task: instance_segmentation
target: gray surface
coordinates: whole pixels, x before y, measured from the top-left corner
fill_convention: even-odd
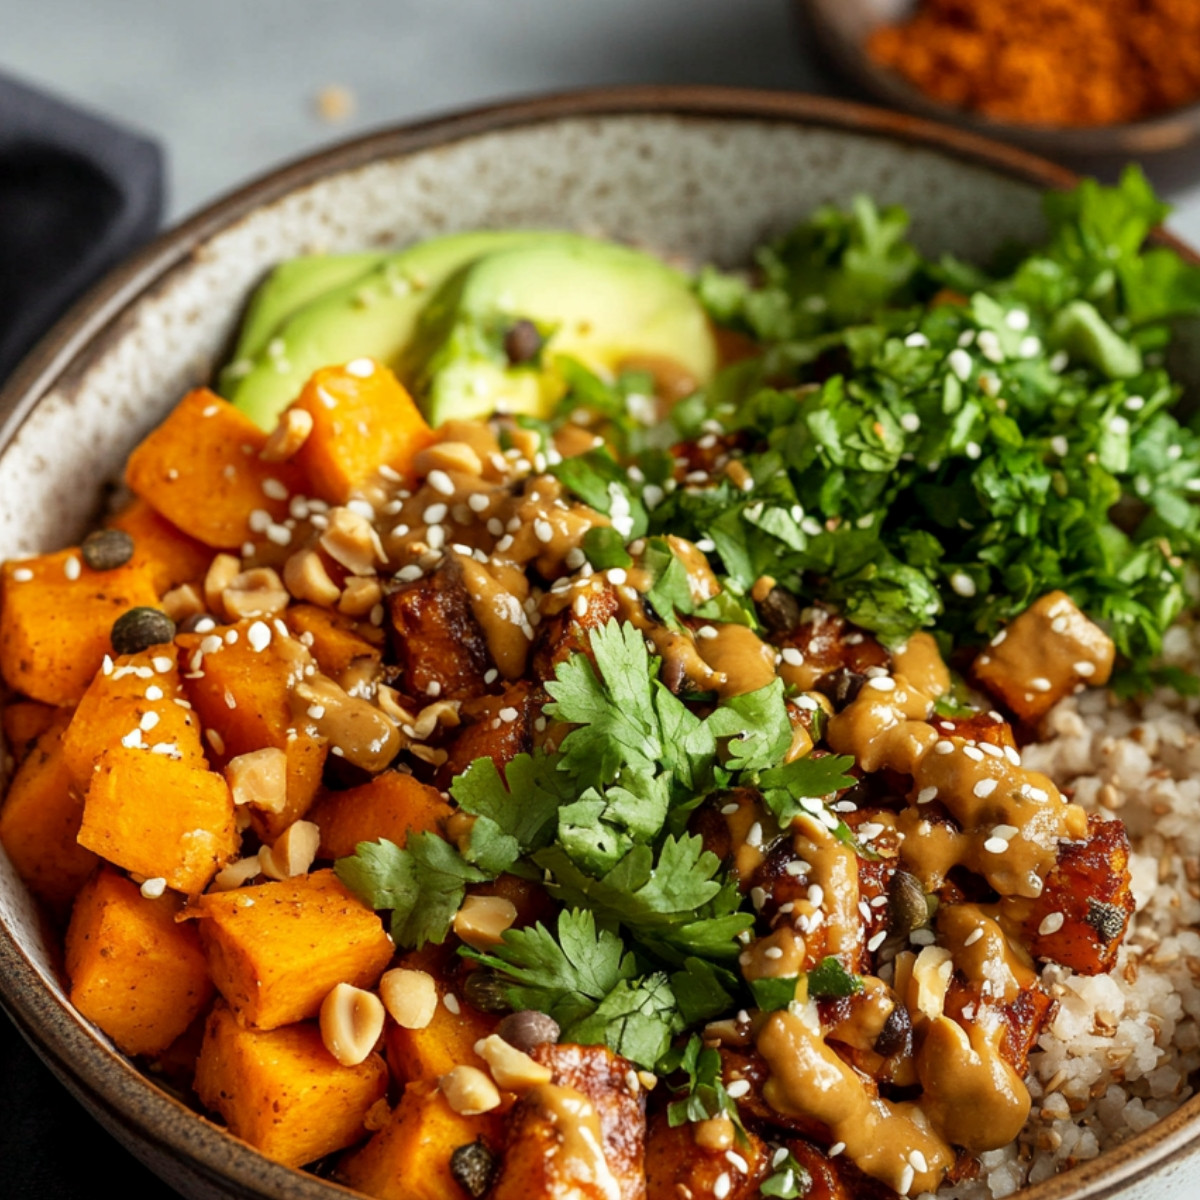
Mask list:
[[[697,82],[827,91],[831,83],[801,45],[787,0],[344,0],[0,0],[0,68],[133,125],[160,139],[170,157],[169,219],[174,220],[272,165],[350,134],[504,96],[616,82]],[[353,118],[333,124],[317,116],[316,96],[330,84],[348,88],[358,103]],[[1200,184],[1173,196],[1179,208],[1172,225],[1182,235],[1200,243]]]

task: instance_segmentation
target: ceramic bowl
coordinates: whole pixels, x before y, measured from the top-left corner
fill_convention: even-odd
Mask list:
[[[1072,183],[1069,174],[1017,151],[911,118],[804,96],[655,86],[523,101],[375,134],[295,163],[240,190],[164,236],[102,283],[53,330],[0,393],[0,557],[55,549],[81,537],[131,447],[192,386],[209,379],[226,351],[248,293],[275,262],[302,252],[400,245],[438,233],[484,226],[555,226],[613,233],[695,259],[738,265],[763,237],[782,231],[820,203],[846,201],[859,191],[912,210],[914,236],[926,251],[982,257],[1008,238],[1035,239],[1041,230],[1039,190]],[[352,1194],[334,1184],[272,1163],[146,1079],[66,1002],[53,940],[45,934],[29,896],[0,853],[0,999],[22,1031],[62,1081],[112,1133],[187,1198],[195,1200],[331,1200]],[[1023,1200],[1185,1196],[1200,1136],[1200,1097],[1121,1147],[1023,1193]],[[1200,332],[1192,330],[1178,369],[1200,384]]]
[[[1168,160],[1172,174],[1182,173],[1181,155],[1200,137],[1200,101],[1132,122],[1094,127],[1036,126],[1000,121],[932,99],[891,68],[880,65],[866,52],[867,37],[880,25],[904,20],[916,7],[916,0],[794,0],[811,33],[835,65],[869,94],[883,103],[926,117],[949,122],[990,137],[999,138],[1058,160],[1110,171],[1128,160]]]

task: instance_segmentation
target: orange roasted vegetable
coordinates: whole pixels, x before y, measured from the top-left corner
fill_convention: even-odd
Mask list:
[[[312,430],[293,459],[308,475],[314,495],[335,504],[344,504],[354,492],[373,480],[382,466],[404,477],[411,477],[413,457],[433,441],[435,436],[410,396],[391,371],[368,359],[359,359],[342,366],[332,366],[316,371],[293,406],[308,412],[313,420]]]
[[[53,911],[64,913],[73,898],[96,865],[97,856],[77,843],[84,802],[72,790],[62,748],[62,737],[71,713],[59,709],[47,728],[37,736],[11,782],[0,813],[0,841],[19,875],[35,895],[46,901]]]
[[[179,584],[202,580],[213,557],[212,550],[173,525],[153,509],[145,500],[136,497],[109,520],[109,526],[126,531],[134,539],[134,552],[131,565],[149,567],[156,588],[160,595]]]
[[[4,705],[0,715],[6,747],[17,766],[32,748],[37,737],[53,724],[61,713],[61,709],[37,701],[15,700]]]
[[[645,1157],[647,1200],[679,1200],[683,1196],[705,1197],[714,1195],[718,1179],[723,1175],[728,1182],[727,1200],[752,1200],[769,1171],[770,1155],[763,1141],[751,1131],[739,1138],[730,1119],[720,1118],[699,1124],[688,1122],[672,1128],[663,1109],[650,1122],[646,1140]],[[748,1167],[746,1173],[734,1167],[726,1154],[734,1151]]]
[[[128,741],[201,768],[207,767],[200,739],[199,726],[195,713],[177,703],[183,696],[176,661],[175,645],[163,645],[132,655],[117,657],[96,674],[79,704],[63,738],[63,751],[73,785],[82,796],[102,755],[109,748]]]
[[[107,571],[95,571],[84,565],[78,551],[70,549],[26,560],[5,562],[2,570],[3,590],[0,596],[0,672],[11,688],[32,698],[52,705],[73,705],[79,701],[111,648],[112,623],[130,608],[157,605],[158,597],[151,571],[147,567],[129,565]]]
[[[386,1054],[390,1070],[397,1081],[406,1084],[418,1080],[435,1081],[459,1064],[486,1069],[484,1062],[474,1051],[475,1044],[494,1032],[499,1020],[496,1016],[479,1012],[462,998],[460,981],[464,975],[455,972],[461,963],[447,946],[426,945],[423,949],[405,954],[395,965],[408,969],[428,972],[434,979],[439,999],[432,1021],[424,1029],[408,1029],[389,1022],[385,1032]]]
[[[147,899],[133,882],[106,866],[85,886],[77,897],[66,936],[66,968],[70,983],[70,1001],[129,1054],[156,1055],[167,1049],[205,1007],[214,991],[195,928],[175,921],[183,901],[171,892]]]
[[[425,831],[439,832],[453,809],[436,789],[420,782],[410,775],[395,771],[385,771],[362,786],[342,791],[326,792],[306,816],[321,829],[320,857],[334,859],[354,854],[357,843],[385,839],[403,848],[410,833]]]
[[[256,537],[248,523],[254,510],[266,512],[274,523],[287,518],[290,495],[304,492],[304,477],[292,464],[264,462],[258,456],[269,436],[233,406],[205,388],[189,392],[160,426],[150,433],[131,454],[125,471],[128,486],[157,512],[193,538],[215,549],[236,549]]]
[[[345,672],[352,670],[366,677],[373,677],[382,659],[382,631],[343,614],[307,604],[292,604],[284,614],[285,622],[298,639],[310,635],[305,641],[322,672],[338,681]],[[376,636],[376,645],[367,640],[367,631]]]
[[[167,886],[190,895],[200,892],[225,862],[237,853],[240,839],[235,826],[233,799],[223,777],[201,766],[141,748],[118,744],[103,752],[87,789],[79,841],[83,845],[129,871],[145,878],[164,878]]]
[[[502,1144],[504,1119],[499,1110],[475,1116],[464,1116],[454,1112],[433,1081],[418,1081],[407,1086],[387,1125],[362,1148],[343,1157],[339,1173],[348,1185],[378,1200],[473,1200],[451,1173],[450,1162],[454,1150],[480,1140],[495,1154]]]
[[[208,893],[199,899],[190,913],[200,919],[200,932],[215,984],[241,1023],[261,1029],[274,1029],[315,1016],[327,993],[338,983],[347,982],[360,987],[372,987],[390,960],[395,949],[378,916],[364,905],[327,869],[303,876],[234,891]]]
[[[318,1027],[312,1023],[297,1024],[267,1032],[243,1027],[225,1004],[218,1001],[209,1018],[196,1072],[195,1089],[203,1103],[223,1116],[231,1132],[274,1160],[292,1166],[300,1166],[357,1142],[365,1136],[364,1120],[369,1109],[383,1097],[387,1084],[387,1067],[376,1053],[357,1066],[342,1066],[326,1050]]]

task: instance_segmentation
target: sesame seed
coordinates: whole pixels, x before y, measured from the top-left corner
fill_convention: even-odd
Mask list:
[[[1141,410],[1145,405],[1145,399],[1141,396],[1135,395],[1127,398],[1124,402],[1124,406],[1127,410],[1136,412]]]
[[[1004,757],[1004,751],[999,747],[990,743],[979,743],[979,748],[983,753],[989,757],[1000,759]]]
[[[983,937],[984,931],[982,926],[975,928],[965,939],[963,943],[964,947],[968,947],[976,943]]]
[[[1052,912],[1045,917],[1039,925],[1038,930],[1039,935],[1046,936],[1057,932],[1063,927],[1065,918],[1063,912]]]
[[[502,722],[511,723],[516,721],[518,717],[518,710],[513,707],[504,707],[499,710],[498,716]]]
[[[718,631],[713,625],[705,625],[696,629],[695,633],[697,637],[705,639],[712,639],[718,637]]]
[[[761,823],[756,821],[751,826],[747,833],[745,841],[747,845],[753,848],[761,846],[762,842],[762,830]]]
[[[780,947],[772,946],[764,949],[764,957],[773,960],[777,960],[783,958],[783,951]]]
[[[732,1186],[730,1177],[727,1172],[722,1172],[717,1178],[713,1185],[713,1194],[716,1200],[724,1200],[729,1194]]]
[[[622,586],[626,584],[628,576],[625,568],[616,567],[609,569],[606,573],[607,580],[615,586]]]
[[[422,515],[423,521],[428,525],[438,524],[445,519],[448,511],[447,505],[439,502],[428,506],[424,511]]]
[[[725,804],[721,807],[720,811],[722,815],[731,815],[739,811],[740,805],[735,802]]]
[[[214,634],[210,634],[204,637],[199,644],[199,649],[201,653],[206,655],[218,652],[224,645],[222,638]]]
[[[924,1172],[928,1169],[927,1165],[927,1161],[923,1153],[918,1149],[914,1149],[909,1153],[908,1160],[916,1172]]]
[[[978,335],[976,341],[978,348],[985,358],[994,363],[1002,362],[1005,357],[997,335],[993,330],[981,330]]]
[[[79,579],[81,574],[81,564],[78,558],[73,555],[67,558],[64,563],[64,574],[69,581],[74,581]]]
[[[1012,747],[1006,745],[1003,750],[1004,756],[1009,763],[1014,766],[1021,766],[1021,759],[1019,753]]]
[[[983,760],[984,756],[982,752],[978,747],[971,745],[964,745],[963,752],[967,757],[973,761],[980,762]]]
[[[991,795],[995,790],[998,782],[994,779],[986,778],[976,782],[972,790],[974,795],[979,798],[985,798]]]
[[[935,753],[942,755],[947,755],[954,752],[955,748],[953,743],[947,740],[939,740],[933,747]]]
[[[1013,309],[1006,313],[1005,318],[1005,324],[1012,330],[1016,332],[1023,332],[1029,328],[1030,320],[1028,313],[1020,309]],[[921,1170],[925,1170],[922,1166]]]
[[[725,1155],[726,1159],[741,1175],[749,1175],[749,1167],[745,1159],[739,1154],[732,1150],[727,1150]]]
[[[806,864],[799,860],[794,860],[787,863],[784,868],[786,874],[793,877],[797,877],[805,873],[806,868]]]
[[[949,580],[952,589],[959,595],[967,598],[972,597],[976,594],[976,586],[974,580],[967,573],[959,571],[952,574]]]
[[[160,674],[164,674],[168,672],[173,668],[175,664],[172,658],[165,656],[156,656],[151,659],[151,664],[156,672]]]
[[[445,541],[445,531],[443,526],[434,524],[428,527],[426,533],[426,541],[431,550],[438,551],[443,548]]]
[[[903,430],[910,433],[915,433],[921,428],[921,422],[919,416],[914,413],[905,413],[900,416],[899,422]]]
[[[992,854],[1003,854],[1008,848],[1008,843],[1005,839],[997,837],[989,837],[984,843],[984,850]]]
[[[879,930],[871,937],[867,943],[867,949],[872,952],[878,949],[886,939],[887,934],[886,930]]]
[[[270,627],[262,621],[254,621],[247,632],[248,641],[253,651],[260,653],[269,645],[272,639],[272,633]]]
[[[1119,436],[1124,436],[1128,434],[1130,429],[1129,421],[1125,417],[1120,415],[1116,415],[1111,418],[1109,422],[1109,428],[1112,433]]]
[[[28,568],[20,567],[12,570],[12,579],[16,582],[28,582],[34,578],[34,574],[32,570]]]
[[[750,1093],[751,1086],[748,1080],[740,1079],[731,1082],[726,1088],[726,1092],[729,1097],[734,1099],[738,1099]]]
[[[760,911],[766,903],[766,891],[761,887],[756,886],[751,889],[750,896],[752,904],[756,911]]]
[[[1094,663],[1082,660],[1073,664],[1073,671],[1080,676],[1085,678],[1089,678],[1095,674],[1096,668]]]
[[[288,488],[279,480],[272,478],[267,478],[262,483],[261,487],[264,494],[269,498],[281,501],[288,499],[290,494]]]
[[[973,460],[978,459],[982,453],[981,448],[977,442],[971,441],[966,444],[965,450],[967,457]]]
[[[929,347],[930,343],[928,339],[923,333],[917,331],[907,335],[904,339],[904,346],[911,348],[925,348]]]
[[[205,731],[206,738],[213,750],[219,755],[225,754],[225,745],[223,739],[217,730],[210,728]]]
[[[345,369],[346,373],[359,378],[368,378],[374,373],[375,365],[371,359],[367,358],[357,358],[346,364]]]
[[[484,675],[484,681],[487,686],[495,682],[498,677],[498,671],[494,668],[490,668]]]
[[[143,714],[139,722],[139,727],[143,732],[148,732],[157,726],[160,720],[159,714],[153,711],[149,711]]]
[[[166,880],[162,877],[153,877],[155,878],[146,879],[141,886],[140,890],[143,897],[149,899],[156,899],[162,896],[166,889]]]
[[[885,692],[890,692],[895,690],[895,683],[894,679],[888,676],[878,676],[868,680],[866,686],[878,691]]]
[[[842,1154],[846,1148],[846,1144],[840,1140],[829,1147],[828,1154],[829,1157],[836,1157]]]
[[[938,788],[935,786],[927,786],[919,791],[917,798],[917,804],[923,804],[930,803],[938,797]]]
[[[442,469],[434,469],[427,475],[427,483],[437,492],[446,496],[454,495],[455,486],[449,475]]]
[[[135,729],[121,738],[121,745],[127,748],[142,748],[144,744],[142,737],[142,733],[140,729]]]
[[[1025,359],[1035,358],[1041,351],[1043,345],[1038,337],[1031,335],[1022,339],[1018,347],[1018,356]]]
[[[1035,691],[1044,693],[1050,691],[1052,685],[1049,680],[1043,677],[1035,677],[1030,682],[1030,687]]]

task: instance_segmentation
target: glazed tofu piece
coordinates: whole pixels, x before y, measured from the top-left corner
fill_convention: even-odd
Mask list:
[[[642,1200],[647,1195],[644,1156],[646,1128],[644,1097],[631,1064],[604,1047],[546,1043],[534,1049],[533,1058],[552,1069],[552,1082],[532,1088],[519,1100],[512,1113],[503,1161],[490,1200]]]
[[[1099,686],[1109,681],[1115,653],[1111,639],[1094,623],[1082,613],[1066,593],[1057,590],[1042,597],[1001,631],[974,661],[974,675],[980,684],[1023,721],[1036,722],[1063,698],[1083,686]]]
[[[521,681],[506,688],[500,696],[487,696],[464,704],[460,714],[464,723],[448,747],[449,756],[437,773],[436,782],[445,788],[477,758],[490,757],[500,772],[518,754],[530,752],[533,745],[533,723],[540,712],[546,694],[529,682]]]
[[[758,1187],[769,1171],[769,1153],[763,1141],[753,1133],[748,1133],[746,1140],[737,1140],[732,1122],[727,1119],[718,1119],[697,1124],[687,1123],[672,1128],[664,1110],[651,1119],[646,1145],[647,1200],[677,1200],[686,1195],[701,1197],[723,1194],[730,1200],[749,1200],[758,1195]],[[717,1186],[723,1176],[726,1182]]]
[[[430,575],[406,585],[390,595],[387,603],[394,634],[393,641],[401,672],[401,688],[409,697],[466,700],[486,693],[485,675],[491,665],[485,634],[472,612],[471,600],[463,581],[461,565],[452,556]]]

